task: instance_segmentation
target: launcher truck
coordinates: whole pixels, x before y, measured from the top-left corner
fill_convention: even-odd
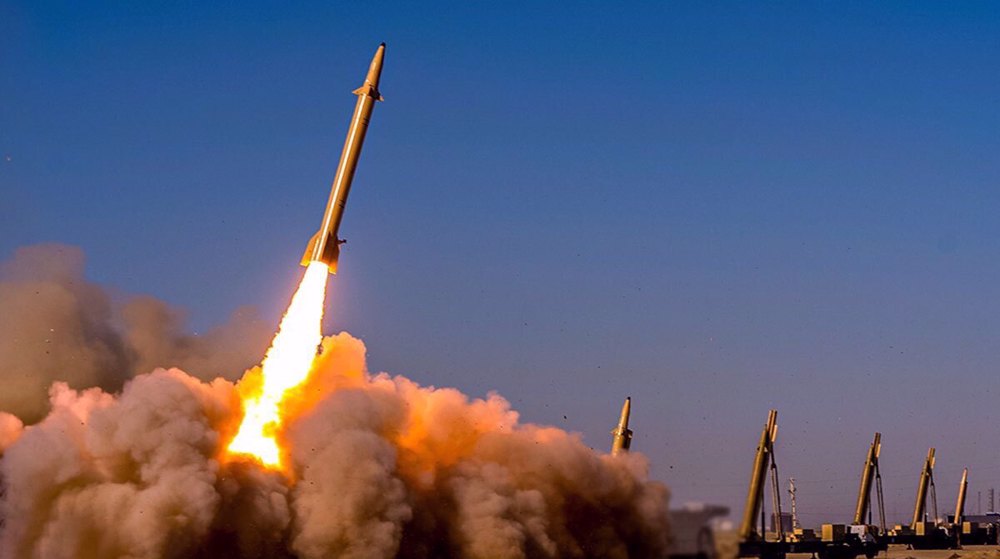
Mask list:
[[[948,525],[938,524],[938,516],[936,494],[933,471],[936,460],[935,453],[935,448],[931,447],[926,457],[919,481],[917,494],[912,519],[909,525],[897,525],[889,533],[890,543],[906,545],[911,549],[956,549],[960,547],[959,540]],[[927,518],[926,500],[929,490],[931,495],[934,513],[932,518]]]
[[[766,531],[764,507],[764,493],[769,470],[771,475],[772,496],[775,519],[781,517],[780,493],[778,489],[778,477],[774,449],[777,433],[777,410],[771,410],[762,432],[755,456],[744,512],[739,532],[739,556],[766,559],[784,559],[789,553],[807,553],[822,559],[854,559],[860,554],[870,558],[886,548],[885,540],[872,537],[867,529],[859,535],[842,524],[824,524],[818,536],[815,530],[797,528],[787,535],[779,522],[775,522],[775,532],[769,535]],[[869,454],[869,459],[862,476],[862,494],[858,500],[864,500],[866,509],[873,475],[877,476],[878,437]],[[871,453],[874,453],[875,472],[868,466],[873,462]],[[756,524],[759,516],[760,522],[759,529]]]

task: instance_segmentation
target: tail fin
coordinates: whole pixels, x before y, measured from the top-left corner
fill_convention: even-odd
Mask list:
[[[339,246],[342,241],[340,241],[332,237],[328,239],[323,245],[321,254],[315,257],[316,246],[320,241],[320,234],[318,231],[310,240],[300,262],[301,266],[308,267],[311,262],[316,261],[322,262],[328,266],[329,273],[336,274],[339,257]]]

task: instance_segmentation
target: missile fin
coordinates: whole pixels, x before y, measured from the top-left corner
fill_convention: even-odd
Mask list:
[[[331,274],[336,274],[339,257],[339,246],[342,242],[333,237],[329,237],[323,245],[322,250],[318,258],[314,258],[317,243],[320,243],[320,234],[318,231],[310,240],[299,264],[307,268],[311,262],[318,261],[327,265]]]
[[[351,92],[356,95],[363,96],[367,95],[373,98],[377,101],[384,101],[384,99],[378,91],[378,90],[371,86],[366,84],[361,87]]]
[[[319,239],[319,232],[315,233],[308,243],[300,263],[302,266],[307,267],[311,261],[312,255],[315,249],[316,244]]]

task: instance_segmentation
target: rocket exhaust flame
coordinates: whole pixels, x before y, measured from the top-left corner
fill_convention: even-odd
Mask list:
[[[281,451],[276,440],[277,431],[281,423],[280,405],[287,391],[302,383],[307,377],[322,338],[321,324],[322,320],[328,271],[326,265],[321,262],[311,262],[280,324],[279,329],[262,363],[259,383],[253,383],[252,393],[244,396],[245,414],[237,435],[228,446],[228,453],[250,455],[261,461],[265,466],[278,468],[282,466]]]
[[[353,92],[358,98],[320,229],[310,241],[302,260],[307,271],[289,307],[262,365],[259,385],[248,381],[240,386],[252,386],[244,397],[245,416],[238,433],[228,448],[229,454],[246,454],[256,457],[266,466],[281,468],[281,452],[275,438],[281,423],[281,402],[288,390],[302,383],[307,377],[319,344],[322,340],[321,325],[327,273],[336,273],[339,255],[338,231],[374,104],[382,99],[378,89],[385,49],[383,42],[375,52],[363,86]]]
[[[282,421],[280,405],[288,390],[302,383],[307,377],[315,355],[315,351],[322,339],[321,325],[327,273],[336,273],[339,255],[338,231],[374,104],[382,99],[378,89],[385,49],[383,42],[376,51],[362,87],[354,91],[358,98],[320,229],[310,241],[302,260],[307,270],[262,364],[259,384],[251,382],[252,377],[240,386],[252,386],[244,397],[245,416],[238,433],[227,449],[230,454],[247,454],[255,457],[268,467],[281,468],[281,451],[275,437]]]

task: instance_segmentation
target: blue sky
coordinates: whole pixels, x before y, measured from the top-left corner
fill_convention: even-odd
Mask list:
[[[951,502],[963,466],[970,466],[970,494],[1000,485],[1000,453],[994,445],[1000,304],[1000,107],[1000,10],[986,3],[675,3],[603,4],[244,3],[211,7],[196,3],[67,3],[7,1],[0,11],[0,257],[25,244],[55,241],[80,245],[88,254],[90,278],[129,293],[149,293],[188,309],[195,330],[221,322],[238,306],[252,304],[276,322],[299,278],[298,257],[318,224],[358,87],[377,43],[388,42],[382,89],[342,229],[346,239],[339,275],[332,279],[326,332],[347,330],[367,341],[372,367],[480,395],[494,389],[509,398],[526,419],[578,430],[590,445],[605,448],[623,396],[634,396],[635,447],[651,457],[654,475],[672,485],[676,502],[706,499],[740,508],[758,431],[770,407],[778,407],[780,474],[796,477],[806,525],[850,515],[861,463],[873,431],[881,429],[889,519],[906,517],[927,446],[937,445],[941,502]]]

